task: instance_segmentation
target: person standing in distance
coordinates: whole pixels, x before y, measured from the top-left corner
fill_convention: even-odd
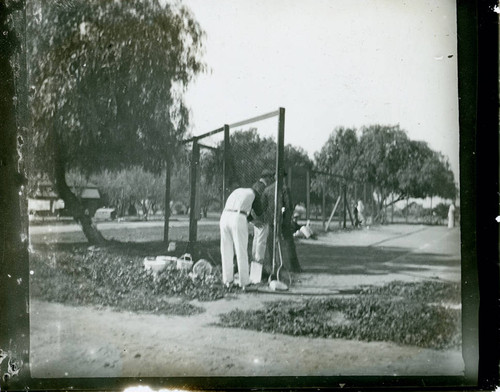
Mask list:
[[[358,215],[359,227],[360,227],[366,223],[365,221],[364,210],[364,205],[362,201],[360,200],[359,199],[357,205]]]
[[[254,236],[252,246],[252,260],[257,262],[263,265],[266,249],[266,245],[269,229],[269,223],[265,220],[253,213],[253,218],[252,222],[254,227]],[[264,189],[274,181],[274,172],[268,169],[264,169],[261,174],[261,178],[257,182],[253,184],[252,188],[258,193],[261,203],[262,212],[266,211],[269,201],[267,197],[263,197]]]
[[[234,254],[236,254],[237,263],[239,275],[239,285],[243,288],[249,284],[248,245],[248,220],[252,218],[250,214],[252,210],[258,215],[261,215],[260,197],[256,197],[257,193],[253,188],[237,188],[229,195],[220,219],[220,223],[221,243],[220,243],[222,263],[222,275],[223,283],[228,286],[233,283],[234,278],[233,263]]]

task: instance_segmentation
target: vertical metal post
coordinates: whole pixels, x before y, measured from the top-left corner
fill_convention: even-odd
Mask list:
[[[193,140],[192,155],[190,171],[190,210],[189,233],[189,242],[190,248],[197,240],[197,217],[196,215],[197,211],[196,204],[197,184],[197,180],[198,176],[197,173],[199,164],[200,150],[197,140]]]
[[[274,228],[273,239],[273,268],[278,264],[276,262],[278,249],[277,244],[281,231],[281,215],[283,187],[284,161],[284,144],[285,110],[284,108],[279,108],[279,115],[277,143],[276,166],[277,174],[275,192]],[[273,269],[273,273],[276,273],[277,269]]]
[[[326,180],[324,176],[323,175],[322,188],[322,226],[325,232],[326,230],[327,232],[325,224],[326,218],[326,210],[325,212],[326,206],[326,195],[325,184]]]
[[[338,184],[338,193],[339,197],[343,200],[343,197],[342,184],[340,181]],[[339,228],[343,227],[342,226],[342,220],[339,212]]]
[[[168,244],[169,238],[169,229],[170,207],[170,198],[171,176],[171,171],[172,159],[169,155],[166,160],[166,173],[165,192],[164,215],[164,230],[163,241]]]
[[[306,174],[306,220],[309,220],[310,218],[310,169],[307,169]]]
[[[230,149],[230,137],[229,132],[230,128],[229,125],[224,125],[224,139],[223,162],[223,179],[222,202],[222,209],[223,209],[227,198],[229,193],[229,171]]]
[[[344,230],[346,228],[347,212],[347,188],[346,184],[343,184],[343,226]]]

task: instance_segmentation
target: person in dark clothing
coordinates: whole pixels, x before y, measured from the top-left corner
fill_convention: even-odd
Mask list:
[[[269,222],[268,222],[255,214],[252,214],[252,223],[254,227],[254,233],[252,247],[252,260],[262,264],[264,260],[266,248],[266,243],[269,230]],[[268,169],[264,169],[260,178],[251,188],[255,190],[259,197],[262,211],[266,211],[269,203],[274,201],[269,200],[269,194],[264,195],[265,188],[272,183],[274,179],[274,172]]]
[[[356,203],[353,203],[353,207],[354,223],[354,227],[360,227],[361,222],[360,222],[359,218],[358,209]]]
[[[290,193],[285,181],[283,181],[282,198],[281,235],[279,240],[281,241],[283,254],[283,262],[286,269],[291,272],[301,272],[301,268],[297,257],[292,227],[293,205],[291,200]],[[269,200],[273,200],[263,212],[263,219],[269,223],[269,230],[266,247],[266,254],[263,267],[263,275],[268,275],[272,273],[273,246],[274,240],[274,216],[275,212],[274,203],[274,198],[276,186],[276,181],[264,190],[263,197]],[[284,178],[285,180],[288,172],[284,171]]]
[[[302,225],[301,226],[298,222],[298,217],[299,219],[300,215],[299,213],[294,213],[293,216],[291,225],[292,227],[292,232],[294,233],[301,229]]]

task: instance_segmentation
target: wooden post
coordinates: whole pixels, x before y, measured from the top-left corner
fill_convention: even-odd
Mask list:
[[[310,218],[310,172],[309,168],[306,172],[306,220],[309,220]]]
[[[169,229],[170,207],[170,199],[171,177],[171,173],[172,159],[170,155],[166,159],[166,175],[165,192],[164,215],[164,226],[163,241],[168,244],[169,238]]]
[[[344,230],[346,228],[347,214],[347,189],[346,184],[343,184],[343,226]]]
[[[339,195],[333,209],[331,213],[328,221],[326,226],[326,230],[328,230],[332,219],[335,213],[339,203],[341,199],[341,196]]]
[[[229,125],[224,125],[224,138],[223,161],[223,179],[222,202],[222,206],[221,210],[223,210],[226,200],[229,194],[229,170],[230,164],[229,166],[230,156],[230,144]]]
[[[351,210],[348,203],[346,204],[347,208],[347,211],[349,215],[349,218],[353,227],[355,226],[355,225],[352,213],[351,214]]]
[[[326,219],[326,210],[325,212],[326,206],[326,200],[325,183],[325,179],[323,176],[322,187],[322,226],[324,231],[328,231],[326,229],[325,223]]]
[[[344,204],[344,193],[342,191],[342,184],[343,183],[339,182],[339,197],[342,201],[342,207]],[[339,211],[339,228],[342,228],[342,217]]]
[[[283,179],[284,169],[283,165],[284,161],[284,124],[285,118],[284,114],[285,112],[284,108],[280,108],[279,111],[277,146],[276,165],[278,173],[277,174],[274,201],[275,204],[274,215],[273,251],[272,258],[273,274],[277,272],[278,258],[279,260],[277,241],[279,241],[279,237],[281,232],[281,215],[283,188]]]
[[[193,140],[192,155],[190,171],[190,210],[189,233],[189,248],[192,249],[192,247],[197,240],[197,211],[196,205],[197,183],[198,175],[197,175],[199,163],[200,153],[200,149],[197,140]]]

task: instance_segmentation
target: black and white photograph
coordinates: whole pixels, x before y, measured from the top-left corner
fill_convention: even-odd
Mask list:
[[[26,88],[26,107],[17,110],[18,150],[22,158],[21,211],[26,218],[19,229],[29,257],[29,374],[33,379],[147,378],[242,378],[368,376],[395,377],[463,377],[477,374],[475,350],[463,350],[463,288],[460,162],[459,86],[456,1],[449,0],[252,0],[26,0],[25,30],[19,33],[25,54],[24,63]],[[3,347],[0,355],[9,377],[16,376],[16,366]]]

